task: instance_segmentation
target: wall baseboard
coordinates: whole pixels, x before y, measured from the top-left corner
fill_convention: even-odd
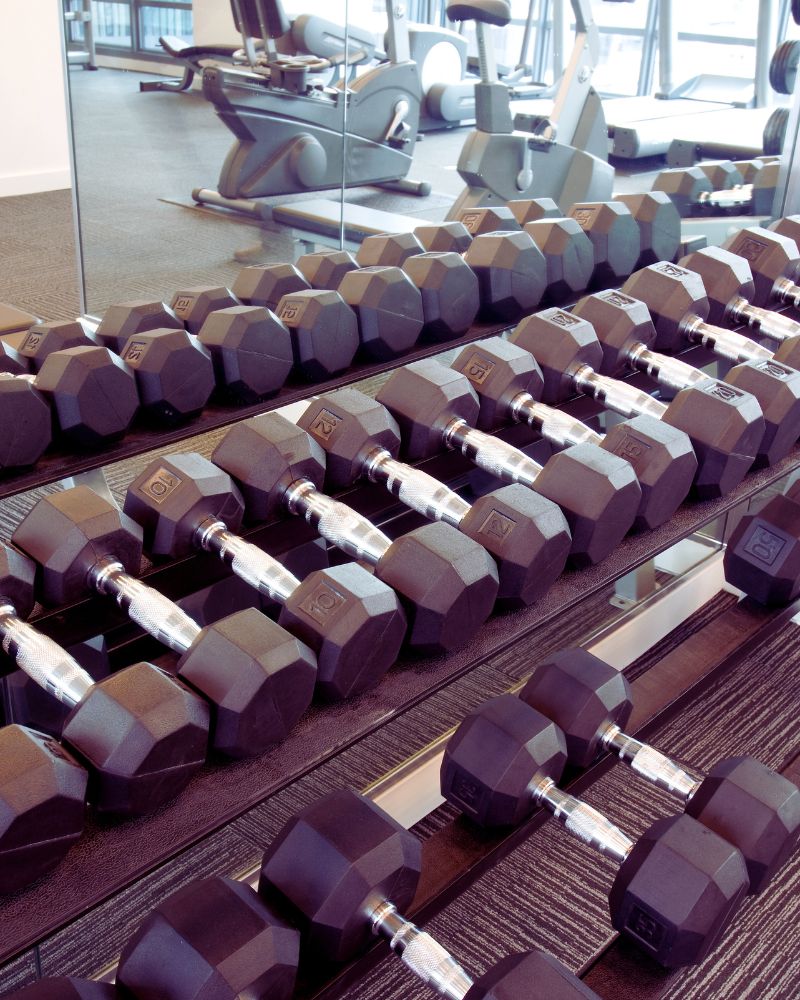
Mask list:
[[[68,168],[53,171],[5,176],[0,176],[0,197],[17,196],[71,188],[71,176]]]

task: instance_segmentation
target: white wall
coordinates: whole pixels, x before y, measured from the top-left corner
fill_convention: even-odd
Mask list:
[[[61,0],[0,0],[0,197],[70,187],[70,168],[65,87],[61,49]]]

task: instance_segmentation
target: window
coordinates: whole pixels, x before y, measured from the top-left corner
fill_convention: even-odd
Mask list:
[[[98,47],[119,55],[123,51],[148,54],[160,53],[159,37],[166,35],[175,35],[191,43],[193,34],[191,0],[105,0],[92,0],[95,41]]]

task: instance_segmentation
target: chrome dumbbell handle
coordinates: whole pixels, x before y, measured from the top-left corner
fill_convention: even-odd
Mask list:
[[[595,399],[607,408],[627,418],[643,415],[648,415],[661,420],[668,409],[662,402],[622,381],[599,374],[589,367],[582,364],[572,373],[573,383],[577,391],[584,393]]]
[[[395,460],[388,451],[382,448],[377,448],[365,459],[364,472],[371,481],[383,485],[404,504],[431,520],[443,521],[457,528],[470,510],[470,506],[453,491],[422,471]]]
[[[602,854],[620,863],[624,862],[633,847],[633,842],[617,827],[594,808],[559,789],[551,778],[537,778],[529,790],[535,803],[545,805],[562,825],[581,840]]]
[[[688,364],[676,358],[667,356],[650,350],[644,345],[640,344],[629,351],[628,358],[628,363],[633,371],[642,371],[661,385],[673,390],[677,391],[709,381],[709,376]]]
[[[62,647],[18,617],[15,609],[10,603],[3,603],[0,607],[0,634],[2,638],[2,648],[31,679],[65,705],[72,707],[80,702],[94,685],[94,680]]]
[[[702,345],[714,353],[735,363],[751,361],[769,360],[773,359],[773,352],[759,345],[738,333],[705,323],[697,316],[681,325],[686,337],[689,342]]]
[[[461,453],[480,468],[503,481],[519,483],[529,487],[533,486],[542,470],[542,466],[516,448],[493,436],[471,427],[462,418],[455,418],[445,427],[444,438],[446,445]]]
[[[733,321],[739,323],[745,323],[752,328],[756,329],[760,334],[778,343],[800,336],[800,325],[789,317],[754,305],[743,299],[736,298],[729,308],[729,313]]]
[[[284,493],[284,502],[291,513],[301,516],[324,538],[353,558],[376,564],[392,544],[392,540],[364,517],[346,505],[319,492],[309,480],[295,480]]]
[[[235,575],[271,599],[283,604],[300,585],[300,581],[279,562],[263,550],[229,531],[224,523],[208,518],[197,528],[196,537],[200,546],[205,550],[216,554],[225,564],[230,566]]]
[[[173,602],[126,572],[121,564],[112,558],[97,562],[88,575],[89,584],[98,592],[111,596],[125,613],[147,633],[177,653],[185,653],[200,634],[201,628]]]
[[[474,983],[451,955],[428,934],[400,915],[393,904],[387,901],[381,901],[372,907],[369,913],[373,934],[387,938],[391,949],[418,978],[447,1000],[462,1000]]]
[[[600,741],[604,747],[614,752],[638,774],[651,783],[679,797],[685,802],[689,800],[701,784],[676,763],[656,749],[627,735],[617,725],[610,725]]]
[[[597,446],[602,445],[603,437],[585,424],[564,412],[537,401],[528,393],[519,393],[510,404],[511,415],[518,421],[526,424],[541,435],[556,448],[560,450],[577,444],[588,443]]]

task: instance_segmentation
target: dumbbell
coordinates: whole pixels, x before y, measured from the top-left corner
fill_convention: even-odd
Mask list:
[[[50,444],[53,424],[67,444],[83,449],[98,449],[123,436],[131,425],[139,405],[135,382],[132,374],[121,361],[102,347],[75,347],[51,354],[35,376],[29,374],[13,375],[0,373],[0,424],[4,429],[0,446],[0,469],[34,464]]]
[[[177,675],[213,705],[211,747],[229,757],[242,757],[259,753],[282,740],[312,700],[317,665],[310,649],[253,608],[244,609],[202,629],[170,600],[129,574],[139,570],[142,554],[142,533],[138,525],[112,504],[84,485],[41,497],[14,531],[12,541],[40,565],[39,596],[46,604],[58,605],[76,601],[92,591],[112,597],[126,615],[147,633],[179,654]]]
[[[438,942],[402,915],[413,899],[421,877],[421,842],[376,804],[354,790],[342,789],[328,794],[300,811],[286,823],[270,844],[263,857],[258,892],[265,900],[287,907],[302,929],[303,946],[315,960],[344,962],[367,948],[372,937],[384,937],[409,970],[439,995],[452,1000],[511,1000],[540,997],[565,998],[597,998],[595,994],[549,954],[537,951],[508,956],[488,970],[476,983]]]
[[[746,513],[739,521],[726,545],[723,562],[726,581],[764,605],[786,605],[800,595],[800,489],[795,482],[783,495],[774,496],[760,509]]]
[[[399,267],[375,266],[344,271],[335,290],[356,315],[360,350],[363,355],[373,361],[389,360],[411,349],[420,337],[424,321],[421,294],[407,275]],[[243,269],[233,287],[234,293],[253,305],[271,302],[282,320],[285,302],[293,300],[309,290],[309,284],[298,269],[291,265],[266,265]],[[320,296],[305,296],[313,300]]]
[[[130,482],[123,511],[141,526],[147,551],[157,557],[183,558],[198,549],[216,554],[233,572],[261,594],[281,604],[279,624],[314,651],[317,662],[317,692],[328,700],[340,700],[375,686],[397,658],[405,631],[405,617],[393,590],[356,563],[313,571],[302,582],[269,554],[236,534],[244,517],[244,500],[228,475],[197,452],[155,458]]]
[[[759,893],[789,858],[800,834],[800,790],[793,783],[748,755],[721,759],[704,778],[694,778],[670,758],[623,732],[633,710],[632,691],[625,675],[586,650],[574,647],[557,653],[538,665],[519,696],[525,703],[553,721],[564,732],[569,763],[586,769],[604,751],[615,755],[643,779],[679,798],[688,814],[739,849],[746,861],[751,893]]]
[[[599,434],[587,425],[563,412],[540,402],[543,391],[543,375],[532,355],[517,344],[498,336],[466,346],[452,362],[452,367],[467,376],[480,399],[479,427],[488,430],[509,420],[526,423],[558,448],[572,452],[579,445],[590,445],[595,455],[598,448],[630,463],[639,482],[641,497],[633,526],[637,530],[654,528],[666,522],[689,493],[697,470],[697,462],[690,440],[683,432],[645,414],[617,423],[605,434]],[[598,492],[588,490],[578,502],[593,508],[597,517]],[[576,532],[571,524],[574,543]]]
[[[647,348],[637,348],[635,360],[627,362],[678,391],[674,399],[667,404],[621,381],[598,373],[604,362],[604,354],[591,323],[572,312],[550,309],[525,318],[514,330],[510,341],[532,354],[541,368],[544,381],[542,399],[552,405],[568,399],[577,391],[591,396],[603,405],[627,418],[648,414],[686,433],[692,443],[698,463],[693,489],[702,500],[726,495],[740,483],[752,464],[764,432],[763,416],[754,397],[707,377],[678,359],[655,355]],[[646,344],[652,344],[655,334],[651,326],[643,329]]]
[[[773,357],[781,363],[797,369],[800,364],[800,324],[786,316],[751,304],[754,293],[753,276],[746,259],[716,246],[709,246],[688,254],[677,262],[680,266],[701,275],[709,305],[708,321],[718,326],[745,324],[755,328],[760,335],[779,343]]]
[[[484,548],[446,523],[426,523],[393,541],[358,512],[320,492],[325,478],[325,453],[315,440],[279,413],[269,412],[235,424],[215,448],[211,460],[235,479],[244,498],[247,518],[254,522],[268,521],[284,511],[304,517],[326,540],[350,556],[373,565],[376,577],[394,589],[401,597],[408,619],[407,644],[412,649],[431,656],[446,653],[468,642],[492,611],[499,584],[495,565]]]
[[[794,240],[776,231],[757,226],[752,226],[740,230],[722,243],[723,248],[746,259],[752,271],[755,289],[755,304],[763,307],[789,305],[796,309],[800,306],[800,286],[796,283],[800,273],[800,251]]]
[[[724,382],[753,395],[762,409],[766,427],[757,455],[756,465],[772,465],[787,455],[800,435],[800,372],[775,358],[774,353],[742,335],[705,322],[710,309],[702,278],[697,274],[668,261],[646,267],[629,278],[618,295],[582,302],[575,312],[592,322],[604,349],[607,368],[616,368],[626,359],[631,339],[641,340],[637,328],[652,323],[656,330],[655,347],[663,351],[676,351],[686,344],[699,344],[733,365],[724,377]]]
[[[327,451],[326,483],[331,490],[346,488],[361,476],[384,487],[401,502],[430,520],[445,521],[482,545],[496,560],[499,578],[498,600],[507,606],[527,606],[541,597],[563,570],[572,542],[562,514],[551,502],[516,483],[478,498],[472,505],[426,473],[396,460],[401,441],[398,426],[384,406],[357,390],[348,388],[320,396],[309,404],[297,423]]]
[[[446,745],[441,768],[441,790],[445,799],[482,827],[519,826],[539,805],[547,809],[581,841],[620,865],[608,896],[612,926],[663,966],[671,968],[698,963],[711,951],[734,916],[749,888],[746,864],[740,850],[687,814],[656,820],[635,843],[596,809],[557,788],[568,755],[563,732],[549,719],[509,693],[486,702],[463,720]]]
[[[134,373],[142,416],[160,423],[169,423],[188,419],[205,407],[215,385],[210,353],[182,328],[175,324],[175,317],[164,308],[164,326],[144,330],[133,335],[123,343],[109,330],[103,335],[91,334],[81,320],[45,324],[42,332],[37,326],[32,327],[20,349],[20,354],[27,357],[35,368],[60,341],[66,343],[79,343],[81,335],[85,346],[99,345],[117,354]],[[155,310],[147,312],[147,321],[155,320]]]
[[[728,188],[715,188],[714,182],[700,166],[662,170],[653,182],[652,191],[665,193],[673,202],[681,217],[686,217],[715,208],[722,210],[744,208],[756,215],[770,215],[778,178],[779,161],[765,162],[746,184],[740,182]]]
[[[22,1000],[114,1000],[119,997],[117,991],[112,984],[98,982],[70,977],[45,977],[30,985],[7,995],[8,1000],[15,998]]]
[[[125,817],[145,815],[175,796],[205,762],[209,728],[209,708],[200,698],[169,675],[149,663],[137,663],[97,682],[59,645],[24,621],[33,611],[35,564],[22,554],[0,543],[0,635],[4,649],[21,670],[52,696],[72,709],[62,728],[62,740],[89,771],[89,800],[98,814]],[[5,777],[6,787],[10,787],[10,772],[19,765],[18,781],[27,773],[24,758],[9,762]]]
[[[554,455],[542,466],[519,449],[475,427],[479,421],[480,401],[469,379],[457,369],[449,368],[432,359],[425,359],[394,371],[375,397],[391,412],[401,429],[401,456],[409,461],[422,461],[445,448],[456,449],[480,468],[503,481],[521,483],[552,507],[549,517],[554,521],[561,512],[561,531],[571,534],[570,563],[577,568],[595,564],[612,552],[632,526],[642,495],[632,467],[619,457],[600,450],[592,443],[582,443]]]
[[[122,994],[144,1000],[260,1000],[289,1000],[293,993],[299,955],[300,933],[291,927],[246,884],[218,876],[193,880],[172,894],[147,915],[123,949],[116,971],[116,982]]]

